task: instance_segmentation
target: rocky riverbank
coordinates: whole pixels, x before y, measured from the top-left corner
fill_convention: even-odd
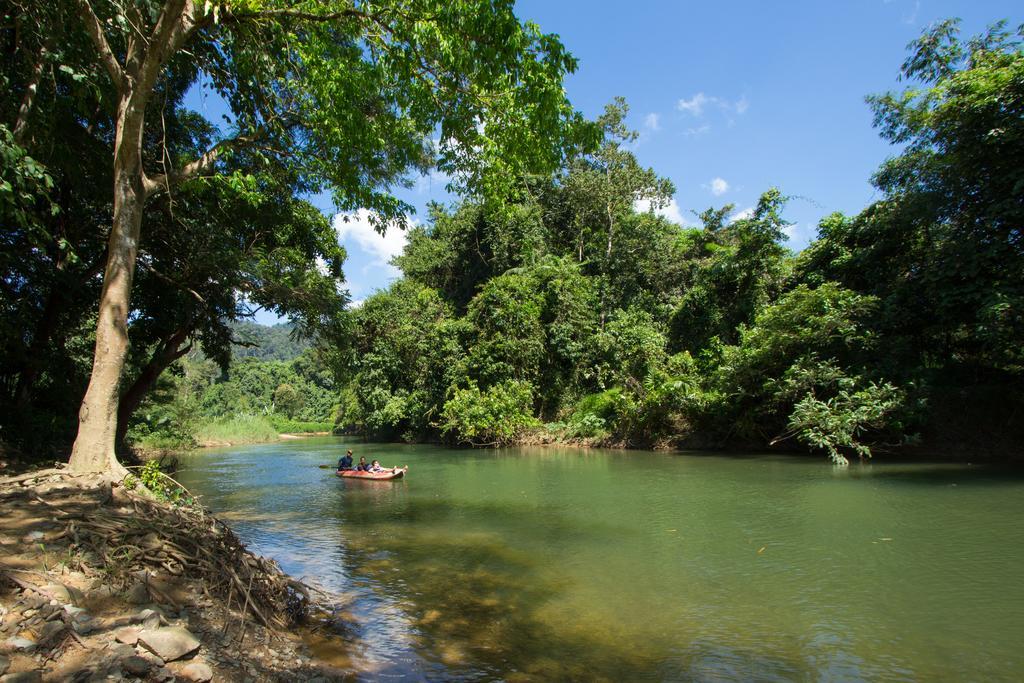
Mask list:
[[[0,480],[0,683],[35,681],[278,681],[343,680],[347,674],[312,658],[296,627],[316,615],[308,588],[289,579],[273,563],[248,553],[229,530],[198,507],[187,509],[151,500],[140,492],[98,478],[69,476],[66,472],[54,470]]]

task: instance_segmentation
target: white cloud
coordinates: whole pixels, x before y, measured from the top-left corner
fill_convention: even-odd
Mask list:
[[[355,299],[349,302],[349,309],[354,310],[359,308],[365,303],[365,299]]]
[[[394,223],[388,225],[384,236],[376,231],[371,220],[371,212],[366,209],[359,209],[353,214],[337,214],[333,220],[333,226],[341,242],[350,241],[361,250],[371,256],[375,265],[386,267],[396,276],[399,271],[389,264],[390,259],[401,253],[407,241],[407,234]],[[414,225],[413,221],[409,220],[409,224]]]
[[[729,190],[729,183],[724,179],[720,177],[716,177],[711,180],[708,187],[714,196],[721,196]]]
[[[707,96],[704,92],[699,92],[688,99],[679,99],[677,103],[677,109],[697,117],[702,116],[707,106],[714,106],[727,113],[743,114],[749,109],[750,103],[745,95],[734,101],[714,96]]]
[[[703,135],[709,132],[711,128],[709,124],[705,124],[695,128],[693,127],[687,129],[684,133],[685,136],[698,136]]]
[[[687,223],[676,200],[672,198],[667,205],[653,209],[655,215],[660,216],[672,222],[682,225],[686,225]],[[652,210],[652,204],[649,199],[642,199],[634,202],[634,209],[639,212],[644,213]]]
[[[658,131],[660,128],[660,118],[659,114],[655,113],[649,113],[645,118],[643,124],[645,128],[651,131]]]
[[[716,100],[716,98],[708,98],[703,92],[699,92],[688,100],[684,99],[679,99],[677,105],[677,110],[688,112],[695,116],[702,116],[705,105]]]
[[[730,223],[740,220],[744,220],[753,217],[754,213],[754,207],[749,207],[747,208],[735,213],[728,218]]]

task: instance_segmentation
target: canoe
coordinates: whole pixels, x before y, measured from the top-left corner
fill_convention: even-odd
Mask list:
[[[361,479],[366,480],[389,480],[403,477],[408,468],[399,468],[394,471],[388,470],[381,472],[369,472],[354,470],[340,470],[336,471],[337,476],[345,478]]]

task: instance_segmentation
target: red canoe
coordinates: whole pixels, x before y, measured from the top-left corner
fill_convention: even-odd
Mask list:
[[[403,477],[408,468],[396,468],[393,470],[388,470],[381,472],[370,472],[355,470],[339,470],[335,473],[340,477],[370,480],[389,480]]]

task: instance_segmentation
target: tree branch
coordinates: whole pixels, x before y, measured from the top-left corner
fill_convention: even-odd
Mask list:
[[[16,121],[12,130],[13,137],[16,144],[20,144],[27,130],[28,119],[34,105],[44,67],[46,63],[50,45],[48,40],[40,49],[39,55],[33,67],[32,72],[19,108]]]
[[[165,191],[171,186],[192,178],[206,175],[212,168],[214,164],[225,149],[245,146],[256,140],[256,136],[240,136],[219,141],[198,158],[176,171],[172,170],[168,173],[144,177],[144,186],[147,198]]]
[[[97,50],[100,61],[107,71],[115,87],[120,91],[123,87],[125,78],[124,71],[113,52],[107,40],[99,19],[94,12],[88,0],[75,0],[81,17],[88,33]]]
[[[194,8],[192,0],[168,0],[162,9],[149,40],[149,44],[142,58],[142,63],[139,73],[138,91],[147,95],[152,91],[158,76],[166,61],[180,46],[181,36],[187,34],[192,24],[191,15]]]

